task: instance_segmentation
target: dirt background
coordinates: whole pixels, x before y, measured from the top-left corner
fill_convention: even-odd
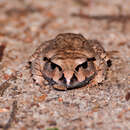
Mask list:
[[[4,129],[17,130],[130,130],[130,0],[0,0],[0,130]],[[111,57],[112,62],[113,64],[108,73],[108,78],[103,84],[93,87],[85,87],[68,91],[60,92],[62,91],[57,91],[49,87],[44,89],[32,84],[26,64],[29,57],[40,44],[44,41],[53,38],[58,34],[63,32],[80,33],[89,39],[96,39],[103,43],[102,45]],[[72,15],[73,13],[99,16],[104,15],[118,17],[117,21],[113,17],[98,19],[91,19],[76,17]],[[118,16],[120,15],[126,16],[123,18]],[[16,69],[18,72],[16,77]]]

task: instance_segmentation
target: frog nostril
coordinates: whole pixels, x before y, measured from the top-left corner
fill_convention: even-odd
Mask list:
[[[70,81],[70,84],[72,84],[78,81],[78,80],[75,74],[74,73]]]

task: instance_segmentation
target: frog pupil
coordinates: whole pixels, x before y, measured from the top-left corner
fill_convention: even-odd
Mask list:
[[[54,69],[56,68],[56,64],[52,63],[51,64],[51,69],[55,70]]]
[[[86,62],[82,64],[82,66],[85,70],[88,66],[87,60]]]

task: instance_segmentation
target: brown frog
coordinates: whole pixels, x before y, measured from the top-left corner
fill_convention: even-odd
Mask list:
[[[96,40],[88,40],[85,38],[80,34],[66,33],[65,33],[57,35],[54,39],[42,43],[31,57],[29,62],[31,70],[32,77],[35,83],[42,85],[47,81],[48,84],[54,88],[58,90],[65,90],[82,87],[88,85],[88,84],[93,85],[91,86],[104,82],[102,81],[106,78],[106,74],[108,69],[111,65],[111,61],[108,57],[106,53],[100,43]]]

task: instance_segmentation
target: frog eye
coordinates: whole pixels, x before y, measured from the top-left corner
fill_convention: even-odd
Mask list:
[[[47,64],[48,62],[50,66],[53,71],[56,67],[60,70],[58,71],[62,71],[62,68],[58,65],[52,62],[51,61],[51,60],[46,57],[43,57],[44,62],[45,61],[47,61]]]
[[[51,69],[54,70],[55,69],[57,65],[51,62]]]
[[[46,57],[43,57],[43,61],[48,61],[50,60]]]
[[[82,64],[81,65],[85,70],[88,66],[88,62],[87,61]]]
[[[51,66],[52,71],[53,70],[57,67],[59,70],[60,71],[62,71],[62,68],[58,65],[52,62],[50,62]]]
[[[77,72],[79,70],[80,66],[79,64],[75,69]]]
[[[82,69],[86,69],[88,66],[88,62],[91,62],[96,60],[96,58],[94,57],[90,57],[92,58],[87,58],[87,61],[83,62],[83,63],[78,65],[75,69],[77,72],[81,66],[82,67],[84,68]]]
[[[88,62],[86,61],[83,63],[78,65],[75,69],[77,72],[81,66],[82,67],[84,68],[82,69],[86,69],[88,66]]]

